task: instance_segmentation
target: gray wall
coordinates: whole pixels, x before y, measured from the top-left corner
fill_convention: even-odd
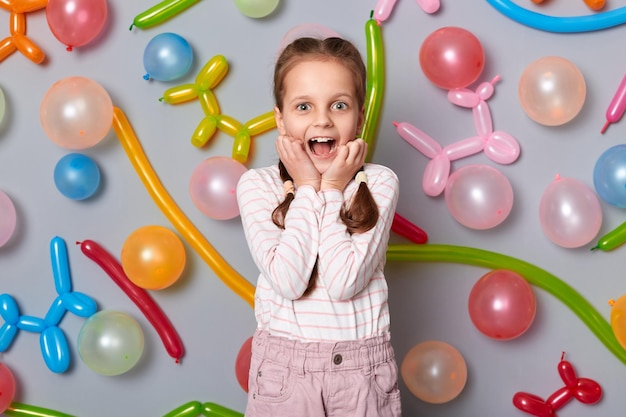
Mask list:
[[[239,219],[217,221],[204,217],[193,205],[188,192],[191,172],[206,157],[231,154],[232,138],[219,132],[205,149],[194,148],[188,140],[204,113],[196,102],[171,107],[157,100],[166,88],[194,80],[196,72],[214,55],[223,54],[231,65],[227,75],[215,91],[223,111],[243,122],[272,109],[270,77],[275,53],[284,33],[303,22],[327,25],[355,42],[365,55],[365,24],[376,1],[282,1],[275,13],[263,19],[246,18],[231,1],[203,1],[173,19],[152,28],[127,30],[135,15],[156,3],[146,0],[109,2],[109,21],[97,41],[69,52],[51,35],[43,10],[27,15],[28,34],[47,54],[47,62],[37,66],[16,52],[0,63],[0,85],[7,98],[7,111],[0,127],[0,188],[11,196],[18,210],[19,226],[10,243],[0,249],[0,292],[14,295],[22,314],[43,317],[55,295],[48,250],[51,237],[59,235],[67,241],[74,289],[95,297],[100,308],[129,312],[143,327],[147,345],[140,363],[126,374],[110,378],[94,373],[80,360],[75,342],[85,320],[68,314],[60,325],[69,340],[73,364],[65,374],[52,374],[43,362],[37,334],[21,332],[1,360],[11,368],[18,381],[17,401],[84,417],[163,415],[187,401],[214,402],[242,412],[247,398],[235,379],[234,363],[241,344],[253,333],[255,322],[250,306],[227,288],[188,244],[186,273],[173,287],[152,293],[178,330],[187,351],[179,365],[168,356],[152,327],[120,289],[72,243],[91,238],[118,256],[128,235],[139,227],[152,224],[172,227],[141,183],[112,130],[101,144],[84,152],[94,158],[103,172],[102,188],[95,198],[80,202],[67,199],[56,190],[52,175],[56,162],[69,151],[55,145],[46,137],[38,118],[42,97],[54,82],[72,75],[86,76],[101,84],[129,119],[164,186],[224,259],[253,284],[257,273],[247,250]],[[604,150],[623,141],[625,125],[617,123],[601,136],[604,113],[624,73],[626,58],[619,52],[624,28],[577,34],[554,34],[525,27],[503,16],[485,1],[443,1],[440,11],[432,16],[423,12],[415,1],[401,0],[383,26],[386,72],[386,91],[373,161],[393,167],[402,182],[398,212],[429,233],[430,243],[475,247],[522,259],[557,276],[585,297],[608,321],[611,309],[607,302],[624,294],[623,247],[610,253],[588,251],[592,244],[569,250],[553,244],[542,231],[538,214],[541,195],[556,175],[576,178],[592,188],[594,163]],[[432,406],[417,399],[402,385],[405,416],[522,416],[510,401],[518,390],[545,398],[564,385],[556,370],[563,351],[580,376],[596,380],[604,390],[602,402],[589,406],[574,400],[557,413],[564,416],[617,415],[624,409],[625,366],[558,297],[534,287],[538,310],[532,327],[520,337],[503,343],[483,336],[470,322],[467,305],[472,285],[490,270],[463,264],[391,262],[387,265],[394,344],[399,364],[412,346],[426,340],[442,340],[458,348],[467,363],[468,379],[464,391],[450,403]],[[406,121],[424,130],[444,146],[474,134],[471,110],[451,105],[444,91],[427,81],[418,63],[418,50],[427,35],[443,26],[461,26],[478,36],[487,56],[480,83],[501,75],[489,104],[496,129],[508,132],[519,141],[523,154],[513,165],[498,165],[481,153],[452,163],[453,170],[474,163],[497,167],[511,182],[515,197],[512,214],[498,227],[481,231],[465,228],[450,215],[443,197],[427,197],[420,186],[427,159],[396,134],[391,121]],[[573,121],[557,128],[539,125],[526,116],[517,97],[518,80],[529,63],[549,54],[565,57],[575,63],[586,78],[587,94],[584,108]],[[195,65],[185,78],[169,83],[143,80],[142,50],[153,36],[163,32],[176,32],[192,43]],[[249,168],[275,164],[274,131],[255,138]],[[552,1],[540,8],[526,0],[518,4],[553,15],[580,15],[590,13],[582,1]],[[625,221],[623,210],[602,202],[602,235]],[[613,0],[610,8],[622,7],[626,2]],[[408,242],[395,234],[391,243]]]

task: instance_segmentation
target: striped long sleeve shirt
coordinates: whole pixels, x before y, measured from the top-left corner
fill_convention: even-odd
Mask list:
[[[255,314],[259,329],[265,330],[272,334],[302,341],[325,341],[356,340],[383,334],[389,331],[388,289],[384,272],[389,234],[398,198],[399,188],[398,178],[388,167],[372,164],[365,164],[368,186],[379,208],[379,218],[375,227],[364,233],[350,234],[340,218],[340,209],[349,205],[358,185],[353,180],[342,192],[338,190],[325,190],[317,192],[310,186],[299,186],[285,218],[285,229],[280,229],[271,220],[272,212],[285,197],[277,166],[249,170],[241,177],[237,189],[237,196],[244,232],[254,261],[260,271],[255,292]],[[317,267],[316,286],[303,296],[316,263]]]

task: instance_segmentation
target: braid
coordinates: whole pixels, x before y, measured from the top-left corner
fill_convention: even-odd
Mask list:
[[[272,220],[275,225],[284,230],[284,221],[285,217],[290,205],[294,198],[294,194],[290,192],[291,193],[286,193],[284,200],[273,210],[272,215]],[[284,183],[288,181],[293,181],[292,177],[288,173],[282,161],[279,160],[278,166],[281,179]]]
[[[363,233],[373,228],[377,223],[379,215],[378,207],[367,185],[366,180],[358,183],[358,188],[348,209],[342,209],[340,213],[340,217],[347,227],[350,233]],[[361,167],[357,174],[364,171],[364,167]]]

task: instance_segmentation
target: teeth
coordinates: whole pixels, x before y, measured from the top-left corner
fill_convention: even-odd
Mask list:
[[[318,137],[310,140],[312,142],[318,142],[323,143],[333,141],[334,139],[326,137]]]

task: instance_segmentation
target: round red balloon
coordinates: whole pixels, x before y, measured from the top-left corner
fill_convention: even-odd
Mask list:
[[[16,385],[14,377],[11,371],[7,366],[0,362],[0,414],[2,414],[10,405],[14,398],[16,390]]]
[[[482,72],[484,67],[485,57],[483,48],[477,37],[465,29],[457,27],[443,27],[431,33],[423,42],[419,54],[419,59],[422,70],[427,78],[436,85],[445,89],[464,88],[475,82]]]
[[[249,337],[244,343],[240,349],[236,359],[235,367],[236,377],[238,382],[242,388],[247,394],[248,390],[248,386],[249,372],[251,361],[252,337]]]
[[[46,16],[48,24],[53,34],[59,41],[68,46],[68,49],[87,44],[97,37],[103,28],[107,18],[108,9],[106,0],[49,0],[46,9]]]
[[[530,326],[534,319],[536,311],[536,302],[533,290],[525,279],[515,272],[504,270],[495,270],[486,274],[478,280],[470,292],[468,305],[470,318],[477,329],[487,336],[499,340],[509,340],[517,337],[524,333]]]

